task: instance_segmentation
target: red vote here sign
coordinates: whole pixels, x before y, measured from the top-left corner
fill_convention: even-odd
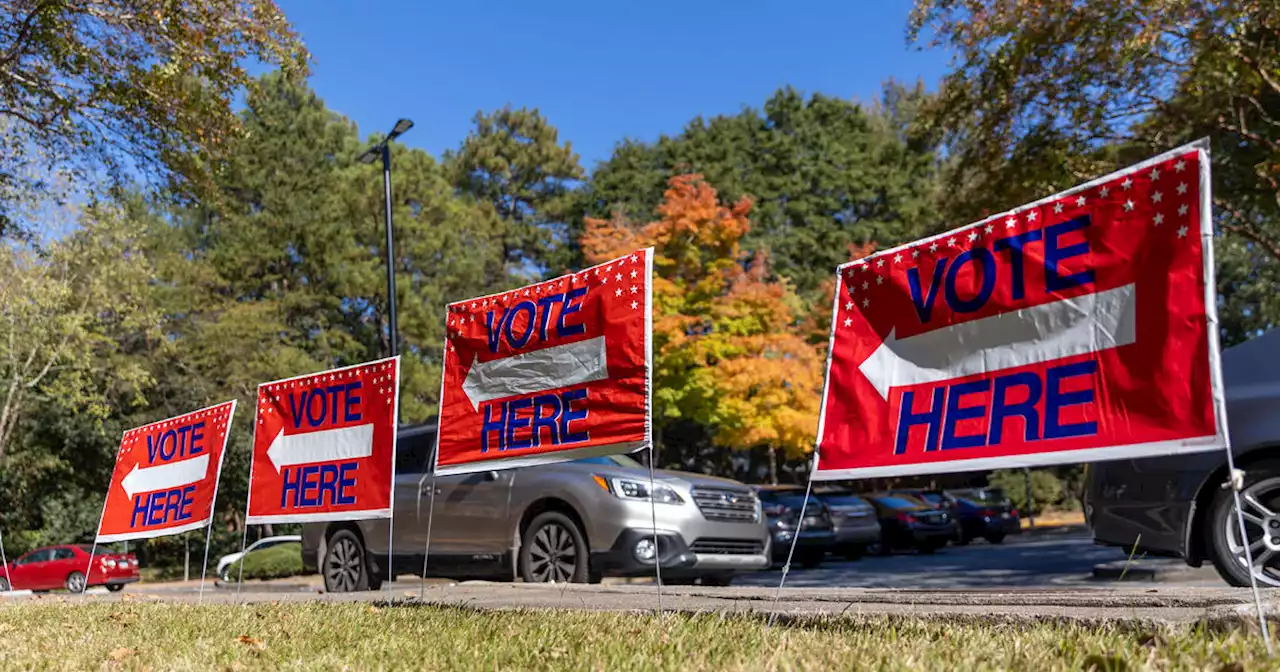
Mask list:
[[[646,249],[576,273],[497,295],[449,304],[436,470],[442,475],[554,462],[635,450],[650,445],[651,295],[652,249]]]
[[[228,433],[237,402],[232,401],[130,430],[124,433],[109,486],[97,537],[99,544],[181,533],[206,526],[211,519]]]
[[[247,523],[308,522],[390,517],[398,406],[398,357],[259,385]]]
[[[1200,146],[1189,146],[1010,212],[842,266],[838,272],[830,357],[819,425],[819,466],[814,478],[825,480],[971,470],[1163,455],[1217,449],[1225,446],[1212,262],[1208,156]]]

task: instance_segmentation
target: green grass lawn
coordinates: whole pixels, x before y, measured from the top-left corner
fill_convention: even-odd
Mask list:
[[[1273,670],[1257,634],[1174,628],[1151,630],[1048,624],[1033,626],[944,624],[905,618],[823,619],[769,629],[756,618],[668,615],[661,623],[654,615],[580,612],[486,612],[449,607],[306,603],[238,606],[202,606],[127,602],[110,604],[47,603],[0,606],[0,669],[253,669],[257,668],[486,670],[501,669],[691,670],[712,669],[749,670],[797,669],[978,670]]]

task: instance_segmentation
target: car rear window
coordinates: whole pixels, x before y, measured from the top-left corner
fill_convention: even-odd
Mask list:
[[[838,506],[847,506],[851,507],[860,506],[867,506],[867,502],[859,497],[852,495],[845,494],[841,495],[826,495],[821,498],[830,504]]]
[[[881,504],[890,508],[919,508],[926,505],[916,498],[900,495],[895,495],[893,496],[885,496],[876,498]]]

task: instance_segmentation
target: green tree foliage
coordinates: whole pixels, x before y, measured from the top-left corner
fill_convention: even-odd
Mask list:
[[[1227,234],[1219,247],[1224,336],[1228,343],[1246,338],[1280,321],[1280,300],[1274,291],[1280,280],[1280,4],[1273,0],[1170,2],[1163,0],[1097,0],[1048,4],[1035,0],[917,0],[911,33],[932,35],[932,43],[955,51],[957,64],[924,114],[927,124],[943,135],[954,159],[948,172],[956,207],[964,221],[1012,207],[1204,135],[1212,141],[1216,226]]]
[[[586,215],[605,218],[615,214],[634,220],[648,219],[660,202],[666,180],[677,174],[700,173],[727,201],[749,196],[755,200],[751,231],[743,245],[749,250],[767,249],[774,272],[789,279],[801,294],[815,300],[837,264],[848,260],[851,247],[874,241],[883,246],[908,240],[937,226],[932,207],[937,160],[928,138],[918,135],[913,114],[924,94],[922,87],[909,88],[890,82],[877,105],[867,106],[818,94],[807,98],[790,87],[777,91],[760,110],[747,109],[736,115],[693,120],[678,137],[663,137],[651,144],[624,140],[584,187],[578,207]]]
[[[156,184],[166,182],[184,193],[197,192],[207,186],[230,141],[241,131],[232,105],[250,79],[246,66],[251,61],[298,73],[305,72],[307,53],[273,0],[129,0],[5,0],[0,3],[0,115],[9,130],[0,141],[0,237],[16,226],[25,230],[31,222],[17,221],[10,203],[52,186],[27,170],[50,160],[77,179],[80,192],[89,189],[103,176],[114,182],[125,176],[142,175]]]
[[[1006,469],[993,472],[988,479],[991,486],[1000,488],[1025,517],[1026,512],[1039,513],[1048,508],[1062,503],[1064,498],[1064,487],[1062,482],[1051,470],[1041,469],[1030,470],[1030,486],[1033,505],[1029,508],[1027,498],[1027,474],[1021,469]]]
[[[571,189],[585,174],[570,143],[560,143],[557,130],[538,111],[508,106],[488,114],[477,113],[473,120],[475,127],[456,153],[447,153],[444,162],[454,184],[461,192],[490,205],[505,226],[502,235],[503,252],[510,271],[523,277],[549,269],[559,271],[566,262],[564,248],[577,240],[570,240],[565,218],[569,211]]]

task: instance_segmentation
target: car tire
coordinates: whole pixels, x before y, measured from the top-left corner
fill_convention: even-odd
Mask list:
[[[820,550],[815,552],[807,552],[800,555],[799,560],[802,567],[806,569],[813,569],[818,567],[822,564],[823,556],[826,554]]]
[[[347,529],[340,529],[329,538],[321,565],[325,591],[331,593],[354,592],[371,590],[370,574],[364,545],[358,535]]]
[[[1002,543],[1006,537],[1006,533],[993,533],[985,536],[986,540],[991,544],[995,544],[997,545]]]
[[[104,587],[110,592],[119,592],[123,590],[125,584],[108,584]]]
[[[0,577],[0,592],[7,592],[11,590],[11,587],[7,579],[3,577]]]
[[[863,545],[856,545],[844,548],[841,554],[846,560],[853,561],[860,559],[866,552],[867,548]]]
[[[1272,550],[1258,532],[1267,530],[1261,525],[1280,521],[1274,517],[1264,515],[1253,501],[1269,509],[1271,513],[1280,515],[1280,470],[1280,461],[1268,460],[1249,465],[1246,469],[1241,498],[1246,516],[1246,531],[1252,541],[1254,566],[1258,567],[1261,561],[1263,570],[1254,572],[1260,585],[1275,587],[1280,586],[1280,551]],[[1208,543],[1208,554],[1219,574],[1228,584],[1239,587],[1250,586],[1250,573],[1246,568],[1243,546],[1236,543],[1239,537],[1239,523],[1236,517],[1233,491],[1227,489],[1217,488],[1204,523],[1209,528],[1203,532]],[[1272,541],[1270,547],[1276,547],[1280,545]],[[1280,535],[1273,532],[1273,540]]]
[[[969,544],[972,540],[972,538],[962,531],[955,536],[954,543],[958,546],[965,546]]]
[[[78,593],[83,592],[86,588],[85,575],[77,570],[68,575],[65,580],[64,585],[69,592],[74,593]]]
[[[578,527],[567,515],[554,511],[548,511],[538,515],[531,521],[522,538],[518,562],[521,578],[528,583],[566,582],[585,583],[590,579],[589,552],[585,539]]]

